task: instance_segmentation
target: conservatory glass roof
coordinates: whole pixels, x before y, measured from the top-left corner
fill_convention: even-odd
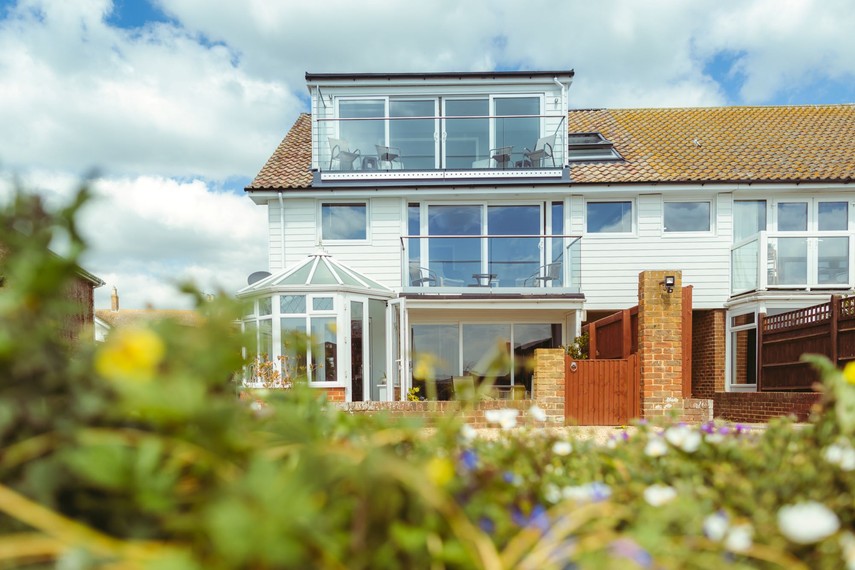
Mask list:
[[[249,285],[237,292],[237,296],[246,296],[274,289],[284,288],[294,290],[330,290],[343,288],[368,290],[376,293],[393,294],[390,289],[344,265],[325,252],[319,252],[311,255],[297,264],[277,274],[269,276]]]

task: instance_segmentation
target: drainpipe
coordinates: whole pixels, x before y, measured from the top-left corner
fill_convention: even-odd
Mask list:
[[[278,193],[278,197],[280,209],[280,224],[281,238],[280,242],[281,246],[281,266],[280,270],[284,270],[286,266],[285,259],[285,230],[284,225],[285,221],[284,212],[284,204],[282,192],[281,191]]]

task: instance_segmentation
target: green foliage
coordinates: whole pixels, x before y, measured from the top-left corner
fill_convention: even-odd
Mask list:
[[[20,195],[0,216],[0,243],[5,244],[0,310],[0,567],[209,569],[260,568],[834,568],[855,568],[855,452],[852,448],[855,368],[842,373],[827,366],[823,407],[812,424],[798,427],[782,419],[757,432],[724,423],[695,426],[641,424],[616,432],[605,446],[543,429],[504,431],[496,440],[475,436],[472,429],[449,417],[428,433],[420,423],[340,413],[299,380],[288,390],[258,390],[239,400],[233,378],[244,365],[233,323],[241,311],[223,295],[210,302],[188,285],[204,318],[200,327],[189,328],[164,320],[144,329],[115,330],[102,348],[62,340],[57,328],[70,309],[59,294],[74,272],[80,244],[72,218],[87,196],[84,191],[69,209],[48,213],[37,199]],[[72,244],[67,260],[46,252],[54,232],[64,233]],[[788,509],[797,509],[799,524],[794,530],[787,524]]]
[[[587,331],[578,336],[577,336],[571,344],[564,347],[566,354],[570,355],[573,359],[578,360],[589,359],[589,334]]]

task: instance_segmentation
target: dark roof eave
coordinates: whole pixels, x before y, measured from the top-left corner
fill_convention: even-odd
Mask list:
[[[608,186],[664,185],[682,184],[687,185],[745,184],[750,185],[761,184],[849,184],[855,181],[851,176],[844,178],[791,179],[706,179],[702,180],[694,179],[666,179],[621,181],[617,180],[607,181],[594,181],[574,180],[570,183],[575,186],[586,185]]]
[[[307,82],[326,80],[361,80],[365,79],[384,80],[422,80],[446,78],[451,79],[508,77],[506,78],[525,77],[541,77],[548,78],[558,76],[565,76],[574,77],[576,71],[570,70],[536,71],[496,71],[474,72],[441,72],[419,73],[315,73],[305,72],[305,78]]]

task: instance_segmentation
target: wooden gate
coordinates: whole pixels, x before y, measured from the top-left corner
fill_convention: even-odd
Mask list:
[[[567,356],[565,363],[565,418],[568,422],[580,425],[627,425],[631,419],[640,417],[640,374],[637,355],[633,354],[624,359],[594,360],[573,360]]]

